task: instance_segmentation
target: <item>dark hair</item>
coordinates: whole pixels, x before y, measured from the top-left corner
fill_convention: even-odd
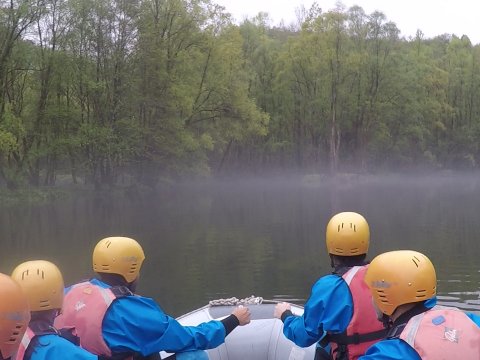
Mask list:
[[[352,256],[342,256],[338,255],[330,254],[331,263],[331,267],[333,268],[340,267],[345,267],[362,266],[367,264],[368,262],[364,259],[366,259],[367,254],[364,254]]]
[[[130,283],[127,282],[123,276],[119,274],[107,273],[99,273],[101,272],[97,273],[100,280],[105,283],[111,286],[123,286],[127,287],[130,291],[135,292],[137,284],[137,279]]]

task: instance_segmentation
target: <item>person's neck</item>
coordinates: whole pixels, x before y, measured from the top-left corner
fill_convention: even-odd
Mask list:
[[[128,284],[123,277],[117,274],[102,273],[98,273],[98,278],[103,282],[111,286],[128,286]]]
[[[348,264],[344,263],[338,263],[332,264],[333,272],[334,274],[338,274],[342,275],[346,272],[351,268],[355,266],[363,266],[366,264],[363,262],[360,262],[356,263],[352,263]]]
[[[130,291],[135,292],[136,288],[136,281],[129,283],[126,281],[124,277],[118,274],[102,273],[97,273],[98,277],[99,280],[112,287],[119,286],[123,286],[127,287]]]
[[[416,303],[412,303],[401,305],[398,307],[390,317],[390,318],[394,325],[397,324],[407,322],[411,318],[415,316],[428,310],[425,306],[423,301]]]
[[[368,261],[366,261],[366,255],[356,256],[339,256],[331,254],[330,255],[331,263],[331,267],[336,270],[338,269],[349,268],[356,266],[363,266],[368,264]]]
[[[30,323],[35,322],[42,322],[47,324],[48,325],[53,325],[55,319],[58,314],[58,309],[53,309],[55,310],[51,310],[37,311],[31,312],[31,318]]]

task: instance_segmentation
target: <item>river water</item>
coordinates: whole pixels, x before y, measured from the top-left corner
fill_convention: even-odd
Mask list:
[[[324,241],[325,226],[334,212],[355,211],[362,213],[370,223],[371,237],[370,258],[381,252],[397,249],[413,249],[426,253],[437,268],[439,302],[475,312],[480,311],[480,176],[472,174],[464,176],[450,174],[434,177],[366,177],[344,176],[332,183],[318,176],[298,178],[240,179],[204,184],[182,184],[166,192],[142,193],[132,190],[125,193],[79,194],[47,204],[0,208],[0,242],[2,251],[1,272],[10,273],[19,262],[34,259],[45,259],[55,262],[63,272],[67,284],[92,276],[91,267],[91,253],[96,242],[103,237],[118,235],[134,237],[143,245],[147,257],[142,270],[139,293],[155,298],[164,310],[175,316],[201,306],[213,299],[254,295],[272,299],[283,299],[301,304],[308,296],[312,285],[318,277],[331,271]]]

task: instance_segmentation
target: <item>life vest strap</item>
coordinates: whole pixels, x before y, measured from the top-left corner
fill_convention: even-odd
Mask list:
[[[119,286],[114,286],[110,287],[110,291],[114,294],[116,298],[119,298],[127,296],[133,296],[134,294],[125,286],[121,285]]]
[[[328,334],[322,339],[321,343],[326,342],[324,343],[332,342],[338,344],[348,345],[352,344],[356,344],[373,341],[375,340],[384,338],[387,334],[387,329],[382,329],[380,330],[363,334],[356,333],[349,335],[342,333]]]
[[[59,335],[58,332],[52,325],[45,321],[31,321],[29,325],[29,327],[35,335],[35,336],[48,335],[50,334]]]

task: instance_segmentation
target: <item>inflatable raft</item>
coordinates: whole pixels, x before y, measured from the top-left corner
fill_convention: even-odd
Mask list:
[[[251,311],[251,323],[245,326],[238,327],[227,336],[225,343],[214,349],[207,350],[210,360],[309,360],[314,359],[315,345],[305,348],[300,348],[284,336],[282,331],[283,325],[281,321],[273,317],[274,309],[276,302],[262,299],[253,304],[245,304]],[[184,325],[194,326],[200,323],[212,320],[220,320],[228,316],[238,304],[232,305],[219,305],[213,300],[210,304],[181,316],[177,320]],[[292,304],[292,312],[298,316],[304,312],[302,307]],[[161,353],[162,358],[168,357],[167,353]]]

